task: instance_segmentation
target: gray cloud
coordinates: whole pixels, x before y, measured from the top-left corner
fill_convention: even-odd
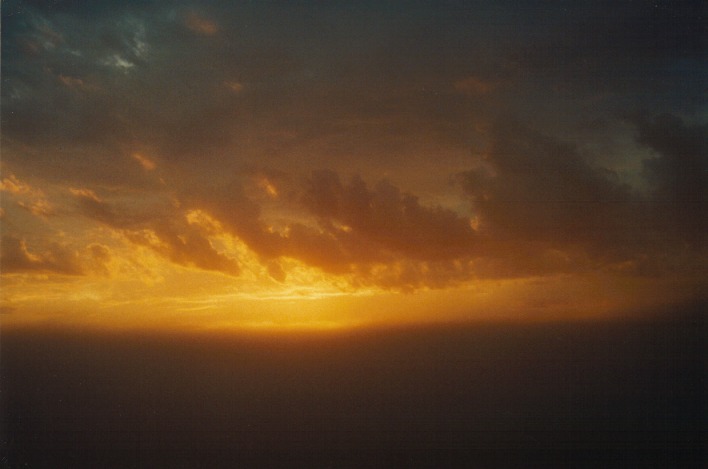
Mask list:
[[[632,272],[656,275],[676,271],[678,265],[686,266],[688,272],[700,265],[705,254],[706,175],[706,126],[689,125],[672,115],[638,122],[638,142],[655,150],[658,156],[643,161],[650,189],[648,194],[640,193],[621,183],[613,171],[590,165],[575,146],[538,133],[520,124],[498,123],[489,134],[490,144],[484,165],[461,175],[462,184],[481,220],[480,231],[495,240],[487,252],[492,266],[508,258],[499,252],[516,253],[516,268],[574,270],[605,268],[612,265],[631,265]],[[560,255],[552,262],[553,257],[544,259],[545,253],[555,251]]]
[[[581,241],[598,240],[617,233],[607,233],[608,228],[620,216],[631,199],[628,187],[621,185],[610,171],[589,166],[574,146],[537,133],[522,125],[498,122],[489,134],[490,144],[486,163],[492,168],[492,175],[485,168],[463,173],[463,185],[483,219],[496,234],[510,237],[553,242],[563,245]]]
[[[662,115],[652,119],[642,118],[637,122],[638,132],[638,142],[654,150],[656,156],[644,161],[644,171],[651,185],[651,196],[658,216],[667,221],[667,229],[679,230],[679,236],[697,246],[705,245],[708,211],[708,125],[689,124],[674,115]]]

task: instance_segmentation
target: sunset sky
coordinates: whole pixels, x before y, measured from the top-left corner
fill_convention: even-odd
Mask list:
[[[378,324],[474,321],[534,321],[601,318],[658,313],[674,305],[708,300],[708,117],[707,6],[701,1],[454,1],[358,2],[99,1],[4,1],[2,7],[1,301],[3,326],[46,323],[109,328],[172,328],[325,329]]]

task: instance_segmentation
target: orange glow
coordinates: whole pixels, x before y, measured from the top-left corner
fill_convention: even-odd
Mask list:
[[[401,34],[441,17],[455,24],[457,14],[429,14],[428,6],[399,16],[344,14],[346,8],[238,6],[228,2],[192,7],[187,5],[157,6],[139,15],[116,6],[90,10],[104,21],[110,41],[92,40],[96,28],[80,26],[77,4],[58,11],[32,5],[7,17],[19,25],[7,29],[7,91],[3,104],[1,300],[4,324],[49,320],[137,327],[332,329],[384,324],[459,321],[527,321],[617,317],[705,298],[708,258],[702,216],[706,210],[704,136],[707,128],[699,113],[671,113],[672,94],[655,101],[668,103],[639,116],[611,83],[579,92],[588,84],[612,79],[604,73],[559,87],[578,74],[536,74],[557,60],[543,44],[528,50],[485,36],[487,28],[426,26],[431,35]],[[610,63],[620,55],[613,53],[566,65]],[[560,57],[588,48],[570,44]],[[382,25],[395,16],[391,31]],[[649,64],[635,78],[641,82]],[[433,50],[458,51],[440,55]]]
[[[305,213],[273,210],[252,226],[261,230],[260,238],[243,238],[232,231],[223,213],[197,208],[185,209],[180,201],[169,197],[169,218],[147,223],[138,218],[122,220],[108,200],[112,193],[105,189],[105,199],[88,187],[46,187],[56,205],[87,201],[86,210],[104,224],[77,223],[76,218],[55,216],[56,206],[47,202],[44,193],[11,175],[4,179],[2,187],[26,212],[49,219],[59,234],[53,238],[19,237],[4,239],[3,255],[17,271],[3,271],[2,305],[4,325],[56,322],[105,328],[230,329],[292,332],[306,330],[329,331],[383,325],[447,322],[523,322],[615,318],[656,309],[662,305],[691,300],[701,281],[687,276],[670,279],[636,276],[637,262],[617,262],[603,270],[547,275],[494,276],[504,268],[482,260],[462,258],[436,264],[436,259],[407,259],[396,255],[394,249],[410,249],[408,244],[384,237],[374,238],[375,242],[391,242],[391,251],[374,252],[368,244],[356,244],[370,226],[360,221],[368,212],[323,223]],[[553,266],[573,263],[578,256],[573,250],[548,248],[537,258]],[[455,218],[451,215],[441,220],[466,235],[475,236],[480,226],[479,217]],[[274,245],[301,242],[292,253],[267,257],[253,247],[266,240]],[[255,178],[255,186],[274,203],[287,203],[274,182],[263,176]],[[354,250],[347,263],[329,263],[328,255],[335,259],[344,248]],[[373,210],[377,203],[398,204],[397,192],[382,201],[374,201],[360,210]],[[404,209],[435,218],[442,212],[409,206]],[[382,232],[406,212],[383,219]],[[520,245],[502,245],[509,252],[525,255]],[[413,258],[425,245],[410,247]],[[493,274],[486,278],[475,275],[475,270]],[[385,256],[357,263],[371,254]],[[407,231],[394,232],[405,239]],[[315,250],[308,243],[321,243]]]
[[[335,330],[383,325],[447,322],[527,322],[590,319],[623,316],[690,297],[695,283],[677,281],[670,285],[658,280],[633,278],[616,275],[560,276],[550,278],[476,281],[450,288],[399,293],[378,288],[349,288],[345,279],[323,274],[295,261],[283,262],[282,267],[288,277],[284,283],[274,282],[256,260],[242,256],[244,273],[238,278],[187,267],[176,269],[147,248],[129,249],[113,245],[101,270],[81,278],[62,277],[44,274],[21,274],[5,275],[2,296],[2,310],[14,312],[3,316],[3,324],[8,326],[56,321],[60,314],[62,323],[103,328],[212,329],[237,329],[261,331]],[[230,244],[226,249],[238,249],[238,245]]]

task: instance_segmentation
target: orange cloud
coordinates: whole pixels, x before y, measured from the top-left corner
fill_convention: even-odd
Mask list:
[[[242,83],[235,81],[224,81],[224,86],[231,91],[237,94],[242,92],[244,90],[244,86]]]
[[[0,182],[0,191],[9,193],[17,199],[16,203],[20,207],[36,216],[46,217],[55,214],[54,206],[45,198],[44,192],[40,189],[34,188],[28,184],[20,180],[15,175],[11,175]]]
[[[258,184],[269,197],[273,198],[277,198],[279,194],[277,187],[266,177],[263,177],[258,179]]]
[[[271,261],[281,258],[294,259],[328,273],[347,278],[353,285],[375,285],[387,288],[415,288],[429,284],[440,285],[470,277],[467,260],[477,252],[478,236],[471,227],[468,219],[442,207],[428,207],[420,204],[417,198],[384,181],[371,188],[360,178],[356,177],[344,184],[333,171],[316,171],[299,186],[290,186],[286,204],[294,204],[278,223],[280,229],[274,229],[259,205],[245,193],[245,184],[235,182],[231,186],[187,195],[185,203],[194,210],[206,212],[230,234],[240,239],[264,261],[273,277],[282,280],[288,272],[281,273]]]
[[[33,192],[33,189],[27,184],[19,180],[16,176],[11,174],[8,178],[3,178],[0,182],[0,191],[7,192],[13,194],[27,194]]]
[[[123,233],[131,242],[149,247],[164,257],[177,264],[185,266],[221,272],[236,275],[240,274],[240,267],[236,260],[216,251],[207,237],[197,228],[179,223],[174,223],[163,220],[150,229],[137,231],[127,230]]]
[[[92,218],[112,226],[120,224],[119,216],[112,207],[97,196],[92,190],[83,188],[70,188],[69,191],[76,199],[81,210],[87,215]]]
[[[137,152],[132,152],[131,157],[139,163],[144,170],[148,171],[153,171],[157,166],[155,162],[142,154]]]
[[[55,214],[55,210],[52,204],[50,204],[46,199],[41,199],[28,203],[22,202],[18,202],[19,206],[24,209],[36,216],[47,217]]]
[[[30,252],[24,239],[10,235],[4,235],[2,241],[0,259],[0,268],[3,273],[33,272],[44,273],[50,272],[67,275],[79,275],[83,273],[76,252],[56,243],[50,244],[47,249],[42,252]]]

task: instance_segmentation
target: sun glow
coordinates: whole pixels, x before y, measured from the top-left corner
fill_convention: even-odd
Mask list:
[[[690,295],[694,284],[678,282],[668,287],[656,280],[604,275],[570,276],[500,280],[478,280],[443,289],[424,289],[407,293],[375,287],[351,286],[344,277],[326,274],[293,260],[283,259],[280,264],[287,278],[283,282],[272,279],[262,265],[245,257],[243,272],[239,277],[184,266],[176,269],[146,246],[129,255],[112,245],[110,262],[104,264],[105,270],[81,277],[26,273],[4,275],[2,299],[3,326],[53,322],[91,327],[116,329],[131,328],[208,330],[235,330],[295,332],[300,331],[330,331],[379,325],[460,321],[466,322],[509,321],[519,322],[596,318],[623,315],[663,302],[671,302]]]

